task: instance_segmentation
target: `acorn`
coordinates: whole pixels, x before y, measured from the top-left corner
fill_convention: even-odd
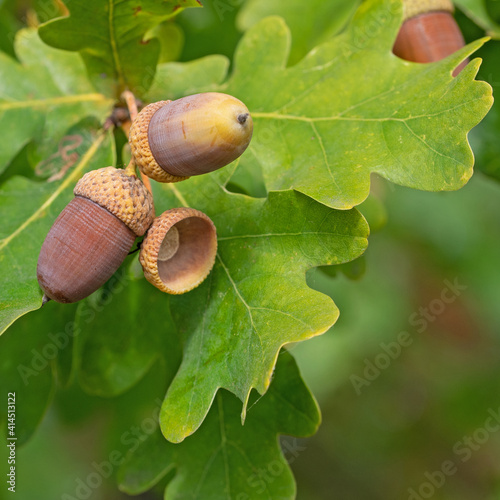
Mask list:
[[[83,299],[101,287],[114,273],[126,258],[137,236],[143,235],[154,220],[154,209],[152,196],[139,179],[134,175],[129,175],[123,170],[112,167],[108,167],[86,173],[74,187],[75,198],[65,207],[52,226],[42,246],[39,256],[37,268],[37,276],[39,284],[44,293],[44,302],[50,299],[63,303],[71,303]]]
[[[146,279],[157,288],[169,294],[181,294],[191,290],[201,284],[211,271],[215,261],[217,250],[217,238],[216,229],[210,218],[202,212],[191,208],[174,208],[165,212],[154,220],[143,241],[139,257]]]
[[[178,182],[194,175],[199,175],[213,171],[230,163],[240,156],[246,149],[251,139],[253,130],[253,122],[247,107],[235,97],[220,93],[202,93],[189,96],[173,101],[162,101],[153,103],[147,106],[138,114],[131,127],[129,139],[132,155],[137,165],[144,174],[158,182]]]
[[[454,8],[452,0],[403,0],[403,12],[404,22],[399,32],[393,48],[393,53],[399,57],[408,61],[424,63],[438,61],[450,55],[465,45],[463,36],[453,16]],[[454,77],[464,68],[469,60],[465,60],[453,72]]]

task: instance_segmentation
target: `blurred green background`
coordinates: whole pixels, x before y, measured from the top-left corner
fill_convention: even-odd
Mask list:
[[[311,270],[308,275],[309,285],[333,297],[342,314],[333,329],[317,339],[289,347],[322,409],[323,422],[317,436],[300,442],[295,454],[288,454],[298,485],[298,500],[356,499],[385,500],[409,498],[411,488],[424,498],[451,500],[500,499],[500,431],[482,432],[491,412],[500,412],[500,187],[497,180],[500,172],[500,117],[497,104],[485,121],[469,136],[477,158],[476,174],[466,187],[455,193],[426,193],[398,187],[373,177],[373,199],[362,207],[373,229],[365,259],[366,273],[352,280],[353,267],[333,277],[323,270]],[[75,490],[76,480],[92,472],[92,462],[101,462],[118,444],[125,429],[132,429],[137,418],[152,412],[152,400],[165,390],[161,382],[164,368],[157,364],[136,388],[111,401],[88,396],[75,386],[58,393],[39,430],[26,446],[18,450],[18,500],[52,500]],[[165,59],[189,60],[216,52],[232,57],[244,18],[239,13],[249,2],[204,0],[205,9],[185,11],[174,24],[164,27],[176,41],[171,51],[164,54]],[[55,15],[57,2],[0,0],[1,49],[13,55],[9,33],[25,24],[36,24]],[[407,332],[412,341],[371,381],[356,390],[352,377],[364,377],[365,368],[384,352],[382,345],[396,341],[401,332]],[[489,42],[479,55],[485,58],[479,77],[489,82],[496,92],[500,85],[500,42]],[[92,492],[91,500],[117,500],[130,497],[118,493],[112,477]],[[484,32],[459,11],[456,16],[468,41],[484,36]],[[465,288],[451,303],[437,305],[447,282],[457,282]],[[500,20],[499,1],[494,0],[484,3],[493,19]],[[449,475],[435,474],[450,460],[457,471]],[[422,321],[422,309],[432,305],[439,312]],[[162,485],[139,499],[161,498]],[[4,474],[6,448],[2,444],[0,467]]]

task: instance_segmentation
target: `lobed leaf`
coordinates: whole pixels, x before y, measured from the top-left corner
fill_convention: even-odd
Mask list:
[[[5,396],[10,392],[15,393],[16,403],[15,437],[19,446],[23,445],[32,435],[40,423],[47,409],[55,388],[55,374],[61,385],[66,385],[69,379],[71,369],[66,363],[61,361],[65,353],[71,351],[73,332],[72,328],[75,306],[55,304],[53,308],[45,308],[36,314],[24,316],[11,327],[0,339],[0,389]],[[0,424],[4,429],[7,415],[7,408],[5,404],[0,410]]]
[[[237,25],[242,31],[246,31],[264,18],[273,15],[278,15],[284,18],[293,35],[289,61],[290,66],[295,64],[317,45],[327,40],[342,30],[348,22],[360,4],[360,0],[331,0],[327,2],[323,0],[310,0],[307,4],[300,0],[289,0],[285,2],[278,0],[250,0],[244,3],[237,17]]]
[[[267,393],[249,408],[248,416],[243,427],[238,417],[240,406],[236,398],[224,391],[219,392],[212,408],[203,424],[195,435],[176,445],[165,441],[159,432],[154,433],[129,455],[118,471],[118,481],[121,490],[133,495],[147,491],[169,472],[175,469],[175,477],[167,486],[164,499],[169,500],[189,497],[209,500],[223,497],[230,499],[291,499],[295,498],[295,484],[287,461],[295,458],[304,448],[295,440],[284,451],[280,449],[277,437],[278,433],[304,437],[313,434],[319,425],[320,417],[317,405],[301,378],[295,362],[290,354],[284,351],[279,357],[272,383]]]
[[[40,156],[48,157],[69,128],[90,115],[102,121],[110,111],[113,102],[95,91],[86,78],[85,69],[80,59],[77,55],[54,49],[47,46],[41,41],[35,29],[23,29],[16,34],[15,49],[20,63],[0,51],[0,127],[3,132],[3,139],[0,151],[0,173],[6,168],[17,153],[29,142],[34,141],[39,151]]]
[[[134,275],[129,264],[125,265],[109,280],[104,289],[79,303],[76,319],[77,328],[82,334],[78,339],[78,358],[80,359],[78,375],[80,384],[87,393],[104,397],[113,397],[123,393],[136,384],[150,369],[154,362],[160,359],[166,364],[169,373],[174,374],[180,362],[181,350],[176,330],[168,308],[168,296],[152,287],[147,281]]]
[[[159,65],[152,85],[147,93],[146,98],[151,102],[169,99],[174,99],[201,92],[216,91],[225,78],[229,65],[229,61],[226,57],[218,55],[214,55],[184,63],[171,62]]]
[[[99,0],[72,0],[68,5],[70,16],[53,20],[41,26],[39,30],[41,38],[48,44],[57,48],[79,52],[84,61],[91,79],[95,86],[108,96],[117,97],[127,88],[140,95],[144,94],[149,87],[154,76],[160,52],[160,43],[156,38],[145,40],[146,33],[166,19],[170,19],[188,7],[200,7],[200,2],[196,0],[164,0],[160,2],[153,0],[108,0],[104,2]]]
[[[429,64],[410,63],[393,56],[392,47],[401,23],[401,0],[367,0],[358,10],[352,22],[343,34],[311,51],[301,62],[291,68],[286,66],[290,48],[290,33],[281,18],[267,18],[247,32],[239,46],[235,58],[233,75],[220,90],[238,97],[248,105],[254,120],[254,136],[249,149],[242,158],[241,166],[249,170],[262,169],[268,190],[295,189],[330,207],[346,209],[360,203],[368,196],[371,173],[377,173],[398,184],[429,191],[456,190],[467,182],[473,172],[473,157],[466,135],[485,115],[492,105],[491,86],[474,80],[481,61],[475,59],[454,79],[451,73],[459,63],[483,44],[484,40],[475,42],[440,62]]]
[[[228,170],[188,180],[178,185],[162,185],[155,193],[157,212],[162,208],[183,205],[195,207],[209,215],[218,229],[218,252],[214,269],[202,285],[187,295],[171,297],[171,311],[184,343],[183,362],[167,393],[160,417],[162,432],[171,442],[179,442],[197,429],[205,417],[219,388],[229,389],[244,402],[242,416],[244,418],[250,390],[254,387],[262,394],[267,390],[279,350],[285,344],[307,339],[325,332],[337,319],[338,311],[330,298],[308,288],[305,277],[307,269],[321,265],[337,264],[351,260],[363,253],[367,245],[368,225],[357,210],[345,211],[333,210],[297,192],[270,193],[269,199],[256,199],[226,192],[225,185],[232,172]]]

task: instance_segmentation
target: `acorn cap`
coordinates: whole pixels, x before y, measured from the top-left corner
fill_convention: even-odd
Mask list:
[[[89,199],[107,210],[119,219],[138,236],[142,236],[153,222],[155,214],[152,195],[135,175],[128,175],[125,170],[112,167],[107,167],[89,172],[82,177],[76,185],[74,189],[75,196],[80,196]]]
[[[137,165],[144,174],[159,182],[170,183],[177,182],[190,178],[187,176],[183,177],[173,175],[167,172],[158,164],[151,151],[148,138],[149,125],[152,117],[160,108],[173,101],[167,100],[152,103],[143,108],[134,121],[131,127],[129,135],[129,141],[132,155]]]
[[[430,12],[442,11],[446,11],[452,13],[454,12],[454,6],[451,0],[403,0],[403,17],[405,21],[409,19],[418,15]]]
[[[146,279],[156,287],[164,292],[172,294],[182,294],[198,286],[208,275],[214,264],[217,250],[217,241],[216,228],[208,216],[197,210],[190,208],[176,208],[167,211],[155,219],[142,243],[139,257]]]

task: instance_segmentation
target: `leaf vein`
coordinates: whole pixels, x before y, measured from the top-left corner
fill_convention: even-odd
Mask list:
[[[429,149],[435,153],[437,155],[442,157],[447,158],[465,167],[467,166],[462,163],[454,158],[439,152],[434,148],[424,139],[415,132],[408,124],[409,123],[404,122],[404,124],[409,131],[414,136],[421,142]]]
[[[65,179],[48,199],[22,224],[10,235],[0,241],[0,250],[6,247],[10,241],[17,236],[33,222],[40,217],[43,213],[66,188],[79,177],[82,171],[97,151],[106,136],[105,133],[101,133],[89,149],[82,158],[71,174]]]
[[[222,237],[218,237],[218,241],[226,241],[240,239],[264,238],[273,237],[286,237],[309,236],[315,236],[319,235],[324,236],[349,237],[350,238],[354,235],[339,233],[332,232],[310,231],[303,231],[305,232],[289,233],[273,233],[250,235],[239,235]],[[329,214],[325,215],[325,219],[327,218]]]
[[[323,155],[324,161],[329,173],[333,183],[338,190],[340,190],[340,188],[337,183],[328,160],[327,154],[324,146],[322,138],[315,126],[314,122],[311,122],[311,126],[317,138]]]
[[[114,0],[109,0],[108,4],[109,6],[108,23],[110,38],[110,42],[113,59],[115,66],[115,71],[118,78],[124,87],[126,86],[124,79],[123,70],[121,66],[121,63],[115,38],[114,17]]]
[[[16,101],[0,102],[0,111],[5,111],[13,109],[26,108],[32,109],[33,108],[42,108],[62,104],[72,104],[81,102],[102,101],[106,101],[107,99],[104,95],[95,93],[93,94],[82,94],[74,96],[68,96],[52,97],[43,99]]]
[[[252,313],[252,309],[245,300],[241,294],[236,284],[232,278],[230,274],[229,270],[222,260],[219,253],[217,253],[217,257],[221,264],[226,274],[238,297],[243,304],[247,310],[253,330],[257,336],[259,340],[259,344],[261,352],[262,359],[263,361],[264,351],[261,338],[259,333],[255,325]]]
[[[262,310],[269,311],[284,315],[289,317],[306,327],[309,331],[314,331],[314,328],[313,328],[305,322],[289,313],[275,309],[271,308],[263,307],[252,307],[253,310]]]

